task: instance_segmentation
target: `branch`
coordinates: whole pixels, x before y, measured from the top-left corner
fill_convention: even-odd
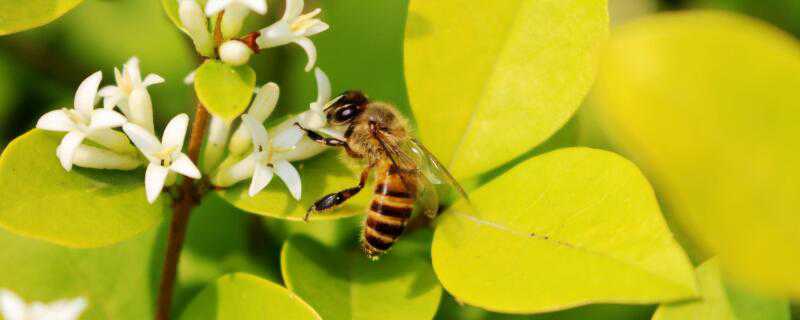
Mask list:
[[[179,189],[178,199],[173,202],[173,214],[168,236],[168,240],[157,300],[157,307],[156,320],[169,320],[171,302],[173,294],[179,259],[186,233],[190,213],[193,208],[199,204],[202,194],[192,179],[185,177]],[[193,162],[197,163],[209,115],[207,111],[202,104],[198,103],[196,109],[195,117],[192,126],[190,139],[188,147],[188,155]]]

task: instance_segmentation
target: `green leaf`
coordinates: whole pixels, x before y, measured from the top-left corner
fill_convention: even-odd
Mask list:
[[[255,239],[249,223],[254,216],[237,209],[212,193],[206,195],[201,203],[192,213],[180,259],[176,291],[173,300],[173,314],[176,318],[180,311],[206,286],[225,274],[236,272],[246,272],[273,281],[280,281],[280,274],[278,256],[279,246],[270,250],[256,249],[257,241],[267,239]],[[159,253],[158,258],[162,257],[167,242],[159,242],[159,246],[154,252]],[[159,259],[156,275],[161,272],[160,266],[163,260]],[[266,257],[274,252],[275,257]]]
[[[85,169],[76,167],[70,172],[66,172],[59,163],[55,151],[62,135],[35,129],[15,139],[5,150],[0,159],[0,225],[15,233],[72,247],[93,247],[109,245],[132,237],[157,225],[168,211],[168,197],[162,196],[152,205],[146,201],[144,186],[144,173],[140,170],[129,172],[122,171]]]
[[[216,60],[207,60],[197,71],[195,79],[195,90],[200,101],[208,110],[211,114],[224,119],[230,120],[234,119],[245,111],[251,99],[255,85],[255,73],[252,68],[246,65],[237,67],[236,68]]]
[[[220,278],[213,284],[204,289],[190,304],[180,318],[186,320],[202,320],[207,319],[228,320],[244,320],[281,319],[292,320],[321,319],[319,315],[306,303],[285,288],[273,283],[245,273],[234,273]]]
[[[252,198],[248,194],[249,180],[245,180],[230,188],[217,191],[221,196],[235,206],[249,212],[271,217],[298,221],[302,220],[307,210],[313,203],[329,193],[340,191],[357,185],[359,173],[343,163],[339,154],[335,152],[328,151],[313,158],[300,162],[294,163],[300,175],[302,183],[302,192],[300,201],[296,201],[286,190],[286,186],[279,179],[275,179],[262,191]],[[313,214],[310,220],[319,220],[336,219],[362,213],[365,205],[371,198],[371,193],[369,189],[365,189],[342,206],[333,211]]]
[[[151,286],[151,272],[154,257],[164,253],[152,251],[153,246],[159,240],[157,229],[155,228],[127,241],[103,248],[89,249],[72,249],[32,239],[17,236],[0,229],[0,277],[0,288],[6,288],[18,294],[28,302],[35,301],[51,302],[55,300],[82,296],[88,300],[88,308],[80,319],[87,320],[134,320],[149,319],[153,317],[156,286]]]
[[[672,320],[693,319],[716,320],[756,320],[760,319],[781,320],[790,320],[789,301],[759,296],[729,285],[722,277],[717,259],[712,259],[702,264],[696,269],[701,295],[700,299],[691,301],[661,305],[653,316],[653,320]]]
[[[604,129],[616,146],[643,168],[659,190],[672,220],[707,254],[718,254],[723,269],[737,279],[800,298],[800,284],[795,266],[800,265],[800,217],[796,210],[800,205],[800,167],[796,166],[800,155],[800,114],[796,111],[800,97],[800,46],[795,38],[773,27],[747,17],[722,12],[700,11],[648,17],[620,28],[608,46],[593,101]]]
[[[424,256],[409,248],[412,240],[404,238],[397,243],[395,248],[377,261],[371,261],[359,250],[348,250],[326,247],[310,238],[302,237],[295,237],[286,242],[281,253],[281,261],[283,277],[288,287],[320,312],[321,316],[326,320],[347,319],[431,319],[436,312],[441,295],[441,288],[437,281],[429,263]]]
[[[24,3],[13,1],[4,1],[0,2],[0,35],[5,35],[37,27],[48,23],[58,18],[81,3],[83,0],[31,0]]]
[[[608,32],[606,0],[485,1],[449,1],[415,1],[410,5],[406,30],[405,67],[411,105],[417,120],[421,139],[457,176],[467,178],[497,167],[539,145],[566,123],[581,103],[593,82],[595,67],[593,61],[595,48]]]
[[[471,194],[476,210],[466,210],[462,201],[443,215],[436,229],[432,250],[433,266],[443,286],[460,301],[493,311],[516,313],[533,313],[557,310],[592,303],[621,303],[642,304],[683,299],[695,295],[696,291],[691,264],[674,239],[662,217],[653,191],[645,178],[633,164],[613,153],[585,148],[570,148],[554,151],[528,160]]]

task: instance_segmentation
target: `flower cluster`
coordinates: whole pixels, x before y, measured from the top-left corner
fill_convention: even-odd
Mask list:
[[[67,299],[55,301],[48,304],[40,302],[33,302],[27,305],[24,300],[11,291],[4,289],[0,291],[0,313],[3,319],[10,320],[77,320],[87,306],[87,300],[81,297],[73,299]]]
[[[174,172],[195,179],[201,178],[200,172],[188,157],[181,152],[189,120],[188,116],[184,114],[178,115],[169,122],[160,142],[155,136],[152,101],[147,90],[148,86],[164,82],[163,78],[154,74],[147,75],[142,81],[138,60],[134,57],[125,64],[122,71],[115,69],[116,86],[108,86],[98,90],[102,77],[102,72],[98,71],[86,78],[79,86],[75,95],[73,109],[64,108],[46,113],[38,121],[37,128],[53,131],[67,132],[56,150],[56,155],[65,170],[70,171],[74,165],[87,168],[104,169],[133,170],[148,162],[145,176],[146,195],[149,202],[154,202],[164,186],[173,182],[175,177],[169,173]],[[102,97],[104,106],[99,109],[94,108]],[[113,129],[122,128],[123,132]]]
[[[321,69],[317,68],[315,72],[318,89],[318,99],[311,103],[308,111],[290,117],[269,130],[264,127],[263,123],[273,112],[277,104],[280,89],[275,83],[269,83],[258,89],[251,105],[245,114],[241,116],[242,121],[238,128],[229,136],[230,125],[219,135],[213,139],[219,143],[206,143],[204,170],[213,174],[210,182],[219,187],[227,187],[250,178],[249,196],[254,196],[268,185],[275,174],[286,184],[293,197],[299,200],[301,195],[301,182],[299,173],[289,162],[311,158],[327,148],[308,139],[303,139],[305,132],[293,124],[297,123],[336,136],[341,136],[341,132],[328,126],[323,109],[335,100],[330,99],[331,88],[329,79]],[[220,164],[216,164],[226,151],[228,157]],[[209,132],[209,140],[216,134]],[[216,125],[212,121],[211,130]]]
[[[198,53],[206,57],[214,57],[218,54],[221,61],[235,66],[247,63],[254,52],[263,49],[294,43],[303,48],[309,58],[305,70],[310,71],[316,63],[316,47],[309,38],[330,28],[327,24],[315,17],[321,13],[319,8],[303,15],[304,0],[287,0],[284,14],[280,20],[243,38],[238,38],[244,21],[250,11],[263,15],[267,12],[266,0],[209,0],[206,4],[205,9],[195,0],[178,0],[180,20],[187,33],[191,38]],[[218,34],[221,38],[216,40],[223,42],[215,44],[215,37],[209,29],[209,17],[219,21]]]

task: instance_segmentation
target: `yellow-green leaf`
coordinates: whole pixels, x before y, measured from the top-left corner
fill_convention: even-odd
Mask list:
[[[156,297],[153,285],[155,269],[160,271],[160,266],[153,262],[164,252],[152,250],[157,242],[164,240],[164,229],[154,228],[127,241],[107,247],[88,249],[73,249],[19,236],[0,230],[0,287],[13,291],[29,302],[36,301],[51,302],[56,300],[83,297],[87,300],[88,306],[80,319],[85,320],[131,320],[152,319],[154,311],[154,302]]]
[[[314,240],[304,237],[295,237],[285,243],[281,255],[282,274],[287,286],[316,309],[325,320],[371,319],[397,320],[412,319],[431,319],[437,311],[441,294],[441,288],[427,259],[412,249],[403,247],[413,246],[412,239],[403,238],[397,243],[395,248],[377,261],[371,261],[359,250],[326,247]]]
[[[214,283],[205,288],[189,305],[179,319],[186,320],[203,320],[207,319],[224,320],[253,320],[274,319],[297,320],[320,320],[320,316],[306,303],[287,289],[269,281],[244,273],[234,273],[220,278]]]
[[[18,1],[7,0],[0,2],[0,35],[5,35],[37,27],[48,23],[58,18],[82,2],[84,0],[30,0],[22,2]]]
[[[773,27],[753,19],[729,13],[710,11],[699,11],[652,16],[622,27],[608,46],[593,101],[602,123],[612,142],[638,163],[654,182],[676,224],[707,253],[718,253],[723,270],[735,277],[800,298],[800,284],[795,266],[800,265],[800,216],[796,213],[800,205],[800,139],[800,115],[797,111],[800,95],[800,46],[795,38]]]
[[[787,300],[759,296],[731,285],[726,282],[720,271],[717,259],[712,259],[702,264],[696,269],[701,295],[700,299],[690,301],[660,305],[653,317],[653,320],[679,320],[692,319],[715,320],[790,320],[789,304]]]
[[[581,103],[594,79],[594,48],[607,35],[608,21],[606,0],[471,1],[440,0],[436,1],[412,1],[409,8],[405,46],[405,67],[410,99],[422,140],[459,177],[469,177],[502,165],[543,142],[565,124]]]
[[[235,67],[226,64],[216,60],[208,60],[196,71],[195,82],[195,90],[198,98],[211,114],[224,119],[232,120],[244,112],[248,105],[251,99],[255,85],[256,75],[252,68],[246,65]]]
[[[109,245],[132,237],[157,225],[169,209],[167,196],[162,196],[152,205],[146,201],[144,186],[144,174],[143,170],[129,171],[84,169],[76,167],[70,172],[64,171],[54,153],[62,135],[35,129],[15,139],[5,150],[0,159],[0,225],[17,234],[45,240],[70,247],[93,247]]]
[[[342,156],[332,151],[327,151],[313,158],[295,164],[301,177],[302,191],[300,202],[296,200],[286,191],[286,187],[280,179],[275,179],[262,191],[253,197],[248,196],[249,179],[229,188],[218,191],[221,196],[235,206],[246,211],[266,216],[297,221],[302,220],[307,210],[316,201],[325,195],[358,185],[358,171],[349,167],[341,160]],[[364,205],[370,200],[371,194],[370,189],[365,189],[342,206],[333,211],[313,214],[310,219],[317,220],[336,219],[349,216],[363,212]]]
[[[621,303],[640,304],[679,300],[695,295],[696,289],[690,262],[670,233],[649,183],[632,163],[613,153],[585,148],[567,148],[535,157],[519,165],[471,194],[476,210],[466,210],[463,201],[443,214],[435,233],[432,250],[434,269],[444,287],[460,301],[493,311],[516,313],[532,313],[558,310],[590,303]]]

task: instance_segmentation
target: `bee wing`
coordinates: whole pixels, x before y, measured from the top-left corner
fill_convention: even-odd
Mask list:
[[[469,202],[469,197],[463,188],[453,176],[439,160],[424,145],[414,138],[409,138],[401,144],[401,148],[407,156],[413,158],[423,178],[432,184],[437,185],[444,185],[449,187],[456,191],[460,197]]]
[[[417,204],[423,213],[432,218],[437,215],[440,200],[439,186],[448,187],[452,189],[471,206],[468,195],[463,188],[446,168],[424,145],[414,138],[399,139],[380,130],[374,130],[373,134],[395,166],[406,169],[413,168],[415,172],[411,175],[400,175],[404,182],[411,189],[408,179],[417,179]]]

